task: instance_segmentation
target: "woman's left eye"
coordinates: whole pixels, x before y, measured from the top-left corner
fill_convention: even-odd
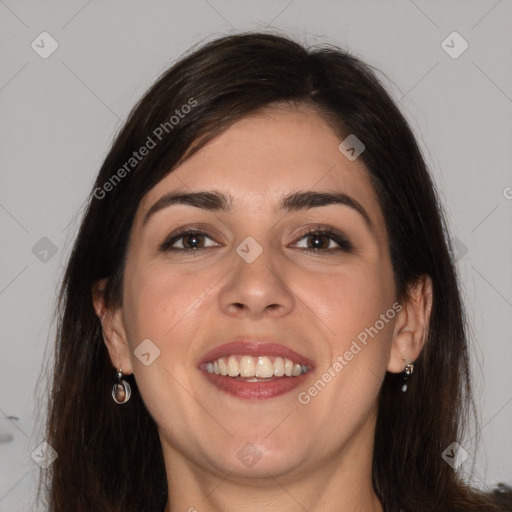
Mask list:
[[[301,247],[310,252],[315,253],[336,250],[342,250],[346,252],[352,252],[353,247],[349,240],[342,234],[331,228],[324,229],[316,229],[308,231],[305,233],[301,234],[299,240],[306,240],[306,247]],[[300,247],[297,241],[295,246]]]

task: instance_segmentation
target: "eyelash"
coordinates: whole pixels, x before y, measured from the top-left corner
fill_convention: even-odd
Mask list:
[[[319,225],[312,228],[306,228],[298,234],[298,241],[308,236],[325,236],[339,245],[339,247],[328,249],[317,249],[305,248],[301,250],[311,254],[318,255],[319,253],[336,251],[340,250],[348,253],[352,252],[353,247],[349,240],[341,233],[329,226],[323,226]],[[189,254],[196,254],[201,250],[209,249],[209,247],[201,248],[175,248],[171,246],[182,238],[191,235],[202,235],[214,240],[207,232],[195,229],[186,229],[172,234],[161,244],[160,249],[162,252],[173,251],[183,252]]]

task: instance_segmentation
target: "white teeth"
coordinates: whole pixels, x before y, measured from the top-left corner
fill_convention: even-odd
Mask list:
[[[284,372],[286,376],[292,376],[293,373],[294,363],[290,360],[286,358],[285,357],[284,364]]]
[[[254,377],[256,373],[256,366],[253,358],[249,356],[243,356],[240,361],[240,375],[243,377]]]
[[[273,365],[268,357],[259,357],[256,366],[256,377],[267,378],[274,376],[274,369]]]
[[[222,358],[221,357],[218,361],[218,363],[220,374],[224,376],[228,374],[228,369],[225,360]]]
[[[230,355],[229,357],[223,357],[211,362],[206,363],[205,368],[209,373],[225,376],[238,377],[249,382],[256,382],[260,380],[286,376],[293,377],[306,373],[308,370],[308,366],[298,364],[287,358],[275,357],[273,363],[270,357],[264,356],[255,357]]]
[[[240,373],[239,364],[235,357],[236,356],[230,356],[228,361],[227,368],[228,375],[231,377],[235,377],[239,375]]]
[[[282,358],[277,356],[273,364],[274,370],[274,375],[279,377],[284,375],[284,362]]]

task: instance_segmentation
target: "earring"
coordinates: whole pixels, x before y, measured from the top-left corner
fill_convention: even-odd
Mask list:
[[[124,404],[128,402],[130,398],[131,394],[131,388],[128,382],[122,378],[124,376],[120,368],[117,373],[117,377],[112,389],[112,397],[114,401],[118,404]]]
[[[405,365],[404,371],[403,373],[401,391],[406,393],[407,389],[407,381],[409,376],[413,374],[414,368],[414,363],[410,362]],[[404,357],[402,360],[405,361]]]

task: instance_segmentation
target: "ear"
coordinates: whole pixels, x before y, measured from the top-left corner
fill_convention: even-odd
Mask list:
[[[398,313],[394,328],[392,346],[387,371],[394,373],[401,373],[404,369],[406,364],[410,362],[414,362],[419,356],[424,346],[427,337],[433,298],[432,279],[427,275],[422,276],[408,288],[407,296],[402,303],[402,308]]]
[[[109,353],[111,361],[116,370],[122,369],[124,374],[129,374],[133,373],[130,357],[130,349],[127,340],[126,332],[123,321],[122,308],[120,307],[114,309],[107,307],[104,292],[108,279],[102,279],[93,284],[92,298],[94,309],[102,325],[103,339]]]

